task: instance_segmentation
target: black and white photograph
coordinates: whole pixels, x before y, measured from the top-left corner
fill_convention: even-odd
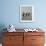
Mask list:
[[[23,22],[32,22],[34,18],[34,7],[31,5],[21,5],[20,8],[20,21]]]

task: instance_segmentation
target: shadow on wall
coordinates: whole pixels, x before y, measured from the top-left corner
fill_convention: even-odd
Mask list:
[[[2,36],[4,35],[1,33],[7,31],[3,29],[6,28],[4,24],[0,24],[0,43],[2,43]]]

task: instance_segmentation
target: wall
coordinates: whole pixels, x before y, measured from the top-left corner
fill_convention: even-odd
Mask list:
[[[46,5],[46,0],[1,0],[1,10],[0,21],[0,25],[3,24],[7,26],[7,25],[12,24],[17,28],[25,28],[34,27],[38,27],[40,24],[41,27],[45,27],[46,29],[46,20],[45,22],[46,18],[46,8],[45,3]],[[21,23],[19,19],[20,15],[19,7],[20,8],[19,6],[21,5],[24,4],[33,5],[34,6],[34,10],[35,22],[27,23]]]

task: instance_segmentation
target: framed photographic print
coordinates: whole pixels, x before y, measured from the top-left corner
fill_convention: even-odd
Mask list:
[[[20,22],[33,22],[34,20],[34,9],[33,5],[20,5]]]

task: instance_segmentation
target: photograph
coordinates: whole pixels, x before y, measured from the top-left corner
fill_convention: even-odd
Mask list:
[[[32,5],[21,5],[20,8],[20,21],[23,22],[32,22],[34,17],[34,10]]]

